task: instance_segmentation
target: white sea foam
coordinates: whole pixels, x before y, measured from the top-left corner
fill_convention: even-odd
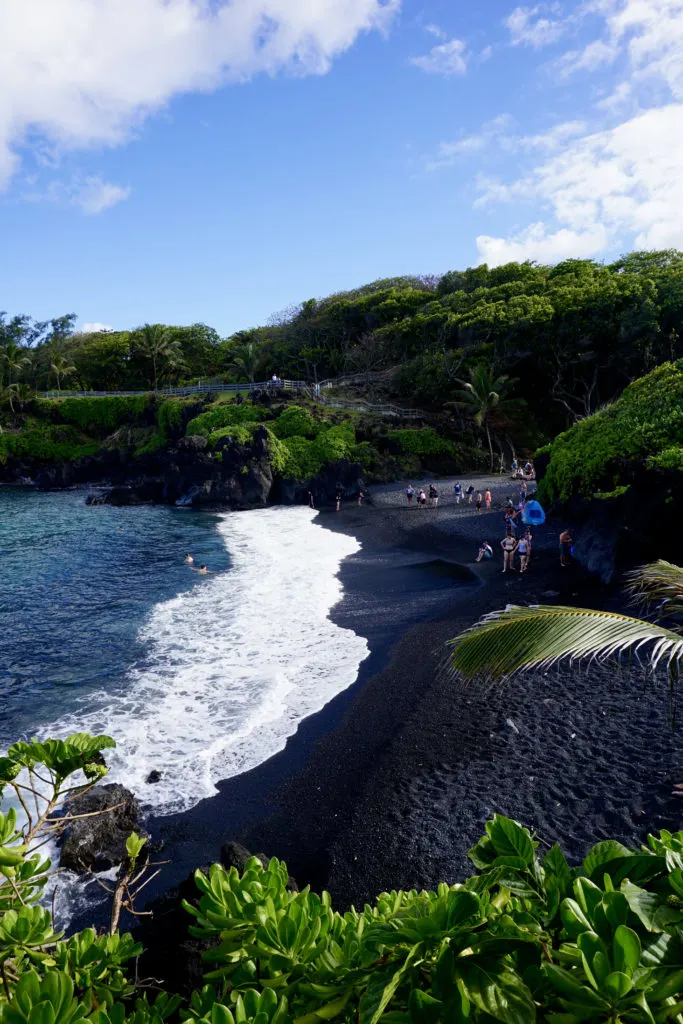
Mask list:
[[[315,512],[302,508],[278,508],[225,515],[218,526],[233,562],[229,572],[197,578],[194,588],[154,607],[140,634],[147,648],[145,660],[131,669],[124,687],[114,695],[101,692],[82,698],[78,707],[43,732],[61,736],[75,730],[109,734],[117,740],[117,750],[108,752],[109,780],[123,783],[158,814],[184,810],[216,792],[215,782],[251,769],[279,751],[303,719],[318,710],[355,680],[360,662],[369,654],[365,638],[332,623],[328,614],[343,594],[337,575],[342,559],[360,549],[355,539],[323,529],[314,522]],[[150,785],[145,780],[152,769],[162,772],[162,781]]]

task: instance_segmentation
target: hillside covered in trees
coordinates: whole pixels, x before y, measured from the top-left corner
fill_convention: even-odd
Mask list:
[[[262,380],[273,375],[315,381],[344,375],[385,373],[381,397],[434,412],[457,400],[463,382],[482,367],[513,404],[498,410],[498,419],[522,425],[537,444],[616,398],[631,381],[663,362],[683,356],[683,252],[668,251],[632,253],[606,266],[591,260],[567,260],[553,267],[518,262],[492,269],[484,265],[434,278],[402,277],[377,281],[355,290],[306,301],[277,315],[267,324],[222,338],[209,325],[147,325],[132,330],[93,334],[73,333],[73,315],[40,324],[24,315],[0,317],[0,369],[4,406],[27,400],[31,391],[55,388],[106,390],[145,389],[216,378],[229,382]]]

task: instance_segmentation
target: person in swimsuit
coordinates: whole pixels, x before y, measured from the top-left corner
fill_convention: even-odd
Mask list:
[[[199,569],[195,568],[192,568],[192,571],[202,575],[207,575],[210,571],[205,564],[202,564]]]
[[[528,566],[528,544],[526,538],[524,536],[519,540],[517,548],[520,558],[520,573],[526,573]]]
[[[343,492],[342,486],[339,483],[336,488],[335,496],[336,510],[338,512],[340,511]]]
[[[571,547],[574,542],[569,529],[564,529],[559,536],[560,554],[560,563],[562,567],[566,567],[568,564],[571,557]]]
[[[493,550],[487,541],[483,541],[479,549],[477,557],[475,560],[476,562],[480,562],[484,559],[488,560],[492,558],[493,554]]]
[[[414,488],[411,482],[406,490],[406,495],[409,507],[412,503],[414,495]]]
[[[492,501],[492,495],[490,489],[487,488],[484,497],[485,503],[487,510],[490,510]]]
[[[483,499],[482,494],[479,490],[477,493],[476,504],[476,509],[478,512],[481,511],[482,503]]]
[[[520,488],[520,501],[525,502],[527,498],[527,485],[525,481],[523,481]]]
[[[358,499],[358,504],[360,507],[363,503],[365,498],[365,491],[362,487],[359,492]]]
[[[501,542],[501,546],[504,556],[504,567],[502,571],[504,573],[509,569],[516,572],[514,565],[514,555],[517,548],[517,541],[509,529],[505,536]]]
[[[418,496],[418,506],[422,507],[426,507],[427,498],[426,497],[425,490],[421,489]]]
[[[185,564],[192,565],[194,561],[193,557],[190,553],[186,553],[185,555],[184,562]]]
[[[311,509],[315,509],[315,502],[313,492],[309,490],[308,495],[309,493],[309,506]]]
[[[454,486],[455,501],[456,505],[460,503],[462,496],[462,486],[459,481]]]
[[[530,563],[531,559],[533,536],[530,527],[527,527],[524,536],[527,543],[527,567]]]

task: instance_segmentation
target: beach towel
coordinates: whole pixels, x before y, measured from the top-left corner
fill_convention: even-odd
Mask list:
[[[527,525],[542,525],[545,521],[545,514],[541,505],[536,500],[530,500],[525,505],[522,514],[522,520]]]

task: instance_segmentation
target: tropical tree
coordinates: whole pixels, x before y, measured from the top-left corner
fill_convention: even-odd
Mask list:
[[[254,383],[257,374],[263,365],[264,359],[264,355],[262,349],[253,342],[249,342],[233,349],[229,365],[231,369],[233,369],[241,376],[246,377],[250,383]]]
[[[491,416],[494,409],[498,409],[499,413],[503,412],[505,407],[510,405],[510,400],[506,398],[506,391],[510,384],[506,376],[495,376],[490,367],[484,364],[478,364],[470,369],[468,381],[457,379],[457,383],[462,386],[456,393],[456,404],[462,408],[478,427],[485,430],[490,456],[490,473],[494,470],[494,459],[490,425]]]
[[[57,382],[57,389],[61,392],[61,381],[76,372],[76,367],[72,364],[61,354],[57,354],[51,364],[51,370],[55,375]]]
[[[6,368],[8,377],[8,385],[12,384],[13,376],[18,376],[25,367],[29,364],[29,360],[23,348],[19,345],[12,341],[8,341],[4,347],[0,356],[0,363]]]
[[[158,374],[161,366],[165,364],[166,368],[182,366],[183,362],[182,346],[179,340],[173,337],[170,331],[161,324],[152,324],[146,323],[142,328],[140,333],[139,348],[142,354],[151,360],[153,369],[153,382],[154,390],[158,390]]]
[[[497,680],[531,668],[545,668],[562,660],[590,658],[600,661],[629,652],[647,650],[651,668],[666,667],[671,685],[672,714],[683,653],[683,622],[674,628],[668,628],[656,622],[597,609],[531,605],[526,607],[511,606],[504,610],[491,612],[450,642],[450,668],[467,680],[479,677]],[[653,613],[654,619],[683,620],[683,569],[661,559],[632,571],[628,576],[627,592],[633,601]]]

